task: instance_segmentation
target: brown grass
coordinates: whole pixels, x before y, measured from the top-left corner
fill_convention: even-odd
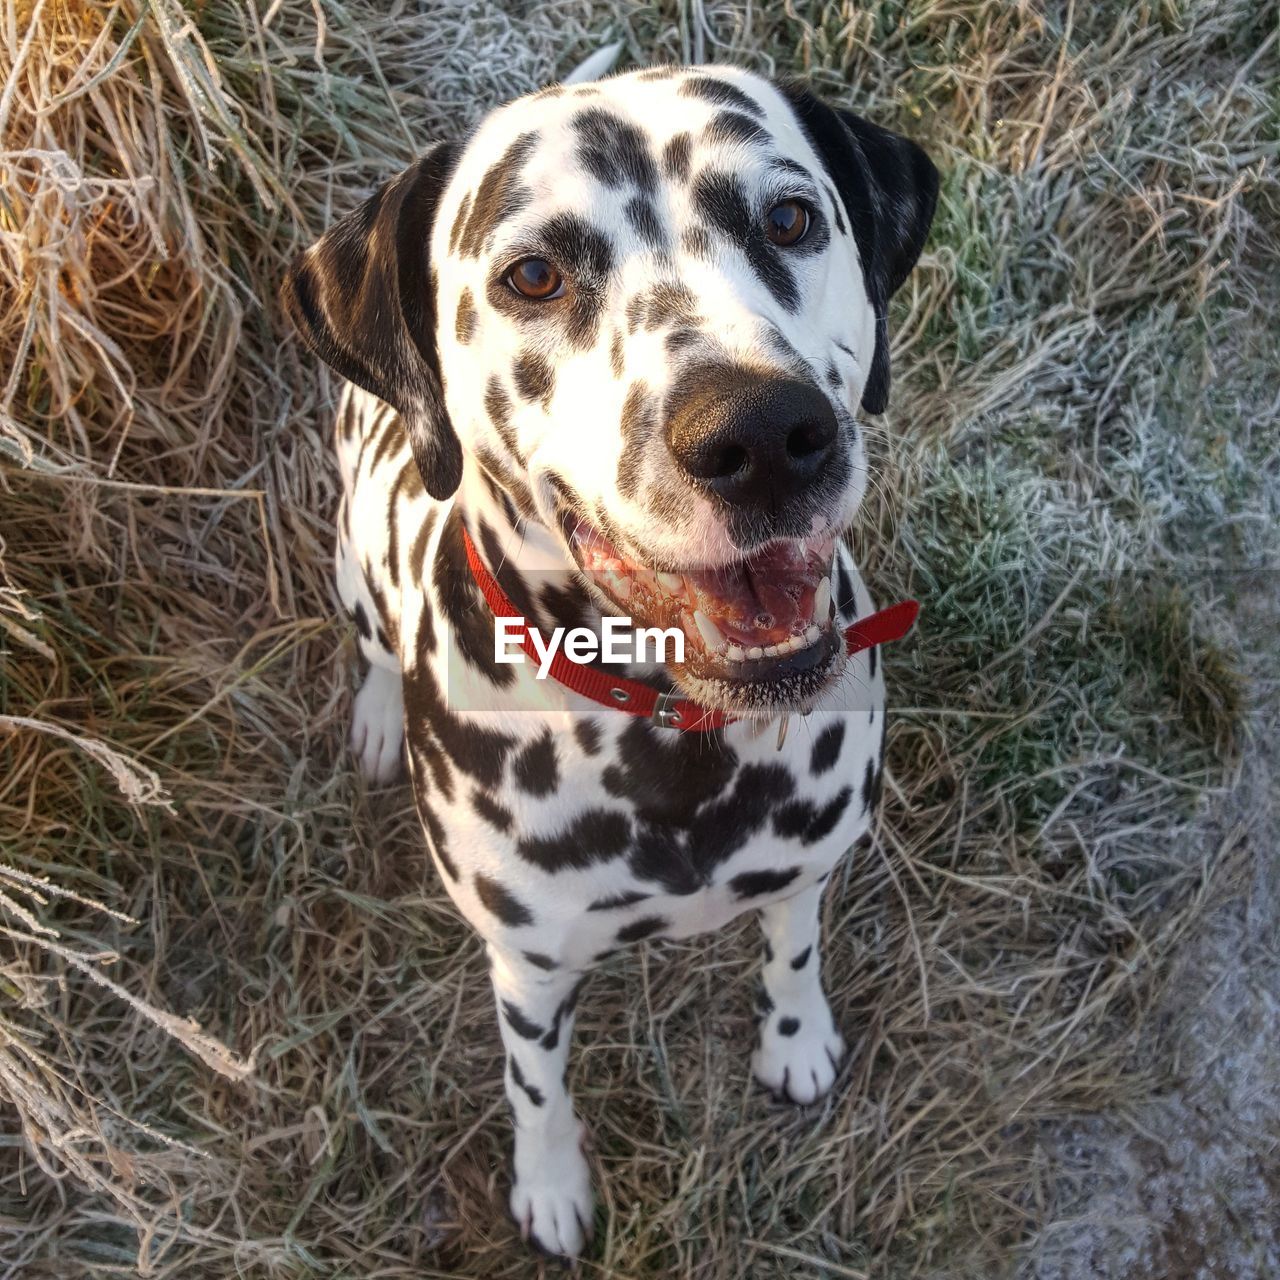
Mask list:
[[[1278,200],[1275,14],[1248,2],[1054,7],[942,0],[864,10],[837,3],[654,5],[430,6],[389,16],[371,0],[276,6],[25,0],[0,21],[0,1097],[0,1269],[24,1276],[514,1277],[539,1273],[504,1218],[508,1133],[484,961],[429,870],[403,789],[366,797],[342,751],[353,649],[328,587],[335,477],[327,444],[332,387],[288,337],[274,300],[284,261],[430,136],[456,135],[489,104],[536,86],[615,35],[634,62],[731,57],[768,70],[797,71],[930,145],[947,174],[934,240],[899,307],[895,408],[881,429],[878,488],[862,541],[880,595],[911,587],[927,604],[921,635],[892,662],[891,778],[874,852],[832,889],[827,922],[832,999],[856,1052],[832,1100],[809,1115],[772,1107],[749,1084],[751,929],[637,952],[592,980],[571,1070],[605,1197],[588,1276],[999,1276],[1040,1219],[1051,1178],[1038,1137],[1063,1118],[1115,1108],[1157,1086],[1167,1069],[1149,1013],[1204,898],[1230,892],[1238,856],[1198,835],[1249,743],[1248,689],[1238,674],[1232,594],[1266,589],[1274,542],[1277,448],[1273,271]]]

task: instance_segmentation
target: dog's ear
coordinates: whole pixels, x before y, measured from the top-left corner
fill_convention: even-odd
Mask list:
[[[392,405],[402,416],[426,490],[437,499],[448,498],[461,481],[462,451],[444,402],[436,338],[435,280],[428,256],[436,210],[454,163],[453,147],[440,143],[343,219],[293,261],[281,289],[285,309],[305,343],[338,373]]]
[[[921,147],[846,110],[829,108],[800,83],[781,83],[778,87],[790,102],[811,144],[820,156],[836,188],[857,243],[862,271],[876,319],[875,348],[861,403],[866,412],[881,413],[886,407],[891,379],[887,314],[888,300],[904,282],[922,251],[934,213],[939,185],[938,172]]]

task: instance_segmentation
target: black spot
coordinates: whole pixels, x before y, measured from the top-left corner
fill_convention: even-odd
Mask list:
[[[845,733],[845,726],[843,720],[837,720],[825,728],[816,739],[811,752],[810,769],[813,776],[820,776],[833,768],[839,757],[843,744]]]
[[[780,251],[766,240],[740,181],[732,175],[716,171],[703,171],[695,180],[693,188],[693,205],[703,217],[732,241],[744,254],[750,267],[778,302],[788,311],[795,311],[799,304],[799,293],[793,276]]]
[[[483,444],[477,444],[475,448],[475,456],[491,496],[502,508],[509,522],[513,527],[518,524],[522,515],[527,518],[536,516],[531,493],[526,485],[502,457]]]
[[[577,718],[573,725],[574,736],[580,748],[587,757],[595,756],[600,750],[602,738],[602,732],[598,722],[592,719],[584,718]]]
[[[827,381],[833,390],[839,390],[842,385],[842,378],[834,362],[828,360],[825,372]]]
[[[874,800],[877,787],[875,761],[869,757],[867,761],[861,788],[862,810],[863,814],[869,813]]]
[[[852,577],[843,563],[837,559],[834,587],[835,587],[835,602],[838,615],[852,621],[857,620],[857,599],[856,590]]]
[[[552,958],[542,953],[525,951],[521,953],[524,960],[532,966],[544,971],[554,971],[558,966]]]
[[[702,259],[710,259],[714,253],[714,244],[708,231],[699,225],[682,231],[681,242],[682,246],[690,255]]]
[[[456,315],[455,328],[455,335],[458,342],[463,345],[469,344],[474,335],[477,319],[477,314],[470,289],[464,288],[460,296]]]
[[[665,336],[665,346],[668,353],[674,353],[697,341],[699,334],[696,329],[689,327],[680,327],[674,329]]]
[[[791,960],[790,964],[791,970],[799,971],[805,967],[812,952],[812,947],[808,946]]]
[[[766,938],[763,944],[763,952],[765,963],[768,964],[774,960],[775,954],[772,945]]]
[[[774,1010],[775,1006],[773,1001],[765,987],[761,984],[756,988],[755,997],[755,1007],[759,1014],[766,1017]]]
[[[529,794],[535,796],[545,796],[554,792],[559,783],[557,759],[553,738],[550,730],[545,730],[543,734],[521,750],[513,760],[513,775],[516,785]]]
[[[622,909],[647,900],[651,895],[644,892],[628,891],[607,897],[596,899],[589,904],[587,911],[597,911]]]
[[[491,376],[487,381],[484,399],[485,410],[507,451],[523,466],[525,460],[519,448],[514,428],[511,419],[511,401],[497,376]]]
[[[590,623],[594,614],[594,609],[581,583],[575,578],[566,577],[562,581],[544,583],[540,589],[539,596],[544,608],[555,622],[568,628],[579,625],[586,625]]]
[[[416,467],[411,461],[399,471],[388,493],[387,520],[388,538],[387,563],[388,575],[393,587],[400,586],[399,541],[399,508],[400,492],[407,469],[416,472]],[[385,634],[379,628],[378,639],[383,648],[390,652],[390,646],[386,641]]]
[[[626,850],[630,837],[630,822],[626,815],[617,811],[594,808],[580,813],[569,826],[549,837],[526,837],[517,843],[516,852],[527,861],[552,874],[566,868],[582,869],[616,856]]]
[[[432,584],[444,618],[452,628],[454,638],[464,662],[498,688],[508,688],[516,679],[515,667],[495,662],[492,615],[472,575],[466,560],[460,508],[455,505],[449,513],[437,547],[433,565]]]
[[[726,110],[716,114],[707,126],[704,135],[704,139],[708,144],[753,143],[768,141],[771,135],[756,121],[741,112]]]
[[[877,667],[877,656],[878,646],[872,646],[868,651],[869,677],[875,678]]]
[[[347,397],[343,405],[339,425],[340,436],[345,442],[354,438],[359,422],[359,417],[356,411],[357,399],[353,397]]]
[[[842,202],[832,188],[827,184],[826,190],[833,209],[835,225],[841,235],[847,234],[847,228],[844,221]]]
[[[378,626],[375,632],[375,636],[378,646],[391,655],[394,651],[390,641],[386,633],[382,627]]]
[[[871,847],[872,841],[872,833],[868,831],[858,838],[854,847],[859,850],[865,850]]]
[[[687,132],[682,132],[673,136],[663,148],[661,159],[663,171],[668,177],[682,181],[689,179],[692,146],[691,135]]]
[[[461,229],[456,222],[454,230],[457,234],[457,251],[464,257],[478,256],[497,227],[527,202],[528,193],[520,184],[520,170],[537,142],[537,132],[529,131],[516,138],[500,158],[486,172],[479,185]],[[457,221],[462,223],[462,210]]]
[[[366,640],[370,640],[372,636],[372,630],[367,613],[362,602],[357,601],[353,611],[353,616],[359,635]]]
[[[544,1029],[538,1024],[529,1019],[512,1001],[503,999],[502,1004],[503,1011],[509,1025],[521,1037],[530,1040],[540,1040],[545,1033]]]
[[[519,615],[536,623],[538,615],[530,584],[523,574],[512,562],[498,536],[486,520],[481,518],[479,525],[479,548],[487,565],[492,566],[491,570],[507,598],[515,607]]]
[[[390,613],[385,593],[380,584],[380,580],[366,573],[363,578],[365,586],[373,601],[379,622],[376,632],[379,644],[391,651],[392,646],[388,638],[399,636],[396,621]]]
[[[729,886],[740,900],[779,892],[793,882],[800,874],[800,867],[793,867],[783,870],[764,870],[741,873],[731,878]]]
[[[604,311],[607,279],[613,267],[612,243],[604,234],[577,215],[562,213],[549,221],[542,230],[542,236],[556,261],[568,265],[574,284],[564,322],[564,338],[573,349],[581,351],[589,350],[597,341],[600,318]]]
[[[628,304],[627,315],[629,329],[633,332],[638,328],[651,330],[670,324],[694,324],[700,319],[695,313],[696,301],[694,295],[685,285],[668,281],[659,281],[649,289],[633,297]]]
[[[567,997],[558,1006],[554,1014],[551,1027],[541,1040],[541,1046],[548,1051],[554,1050],[558,1045],[561,1026],[564,1019],[573,1013],[585,978],[581,978],[574,986]]]
[[[422,771],[429,775],[429,783],[446,801],[451,802],[454,794],[453,776],[446,755],[431,736],[428,728],[419,726],[413,735],[408,737],[410,766],[417,768],[417,779],[420,790],[425,788],[428,780]]]
[[[449,855],[443,827],[435,813],[426,802],[420,788],[415,788],[415,803],[431,850],[450,879],[456,882],[460,879],[457,867]]]
[[[716,77],[705,75],[697,75],[684,80],[678,91],[681,96],[697,98],[720,105],[731,107],[759,116],[763,114],[763,110],[758,102],[736,86]]]
[[[806,183],[812,183],[812,177],[808,169],[797,161],[789,157],[774,157],[770,162],[769,166],[771,170],[794,175]]]
[[[469,216],[472,200],[472,193],[466,192],[459,204],[458,210],[450,230],[449,247],[450,254],[456,253]]]
[[[671,735],[655,729],[647,721],[633,720],[619,737],[617,762],[602,771],[602,782],[607,792],[632,803],[636,814],[636,827],[627,863],[640,880],[659,882],[667,892],[689,894],[712,882],[714,869],[744,845],[765,823],[771,811],[790,797],[795,784],[787,768],[778,764],[738,766],[736,753],[715,734]]]
[[[512,824],[512,816],[510,811],[493,799],[486,791],[476,789],[471,796],[471,804],[475,813],[498,831],[505,834],[510,832]]]
[[[800,1028],[800,1021],[794,1017],[788,1016],[779,1019],[777,1026],[777,1032],[784,1037],[790,1037],[795,1035]]]
[[[843,815],[852,797],[852,787],[845,787],[830,801],[820,808],[808,800],[796,800],[782,807],[774,814],[773,825],[775,834],[783,838],[799,838],[805,846],[814,844],[830,835]]]
[[[530,911],[521,903],[502,885],[481,873],[477,873],[474,878],[475,888],[480,901],[500,922],[509,927],[518,927],[533,924],[533,917]]]
[[[409,565],[414,585],[421,587],[423,578],[423,569],[427,545],[436,522],[437,508],[429,507],[425,514],[410,550]],[[430,608],[424,605],[420,627],[426,627],[431,631],[427,644],[428,651],[434,653],[435,649],[435,640]]]
[[[515,1085],[524,1091],[533,1105],[540,1108],[545,1103],[545,1097],[541,1091],[527,1082],[514,1056],[509,1056],[512,1079]]]
[[[637,380],[629,388],[622,407],[620,418],[621,448],[617,468],[617,481],[619,492],[628,499],[634,499],[639,491],[646,448],[658,427],[657,407],[645,383]]]
[[[407,500],[415,500],[424,492],[424,486],[421,474],[414,459],[410,458],[405,464],[398,479],[401,492]]]
[[[456,716],[440,693],[429,662],[421,657],[405,673],[406,723],[410,740],[419,751],[430,750],[433,737],[438,740],[450,763],[488,789],[497,786],[502,776],[506,758],[515,743],[512,737]]]
[[[651,916],[638,919],[622,927],[617,934],[617,942],[622,943],[631,943],[651,937],[668,927],[668,923],[663,917]]]
[[[579,135],[577,157],[580,164],[611,189],[630,182],[644,192],[651,192],[657,186],[657,172],[645,135],[637,126],[599,107],[592,107],[578,113],[571,122]]]
[[[625,213],[634,230],[646,243],[655,248],[660,248],[667,244],[666,231],[651,200],[643,195],[630,198],[625,207]]]
[[[524,350],[517,356],[513,366],[513,378],[517,393],[526,401],[540,400],[545,409],[549,404],[555,389],[555,371],[550,361],[536,351]]]

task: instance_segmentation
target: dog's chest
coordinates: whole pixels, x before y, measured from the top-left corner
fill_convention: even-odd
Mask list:
[[[486,936],[517,934],[521,948],[558,965],[584,966],[621,945],[655,936],[682,937],[718,928],[743,911],[786,896],[824,876],[868,827],[879,787],[883,724],[878,682],[865,671],[859,705],[840,712],[793,719],[780,750],[776,723],[760,730],[740,724],[714,734],[681,734],[611,710],[558,712],[509,709],[488,714],[422,706],[408,680],[408,731],[415,790],[424,823],[454,899],[476,929]]]

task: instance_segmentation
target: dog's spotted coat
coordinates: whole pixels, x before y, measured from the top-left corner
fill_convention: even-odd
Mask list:
[[[917,147],[791,87],[721,67],[646,71],[573,88],[554,87],[495,111],[465,145],[439,145],[328,233],[293,266],[284,297],[300,333],[346,379],[336,433],[344,490],[339,517],[338,586],[371,667],[355,701],[352,743],[370,777],[391,779],[405,750],[423,830],[446,889],[488,946],[515,1124],[513,1215],[536,1244],[570,1256],[581,1249],[593,1218],[588,1170],[565,1078],[576,1003],[586,974],[615,950],[649,937],[688,937],[758,908],[766,937],[755,1075],[774,1092],[808,1104],[831,1088],[844,1050],[820,984],[819,912],[822,887],[844,852],[865,841],[879,791],[884,740],[883,687],[875,649],[847,661],[832,636],[872,605],[839,535],[850,526],[865,488],[865,454],[853,407],[882,411],[888,391],[887,300],[915,264],[932,215],[937,175]],[[698,598],[725,606],[687,669],[624,671],[743,717],[721,731],[684,734],[609,710],[493,658],[493,621],[464,563],[464,526],[511,599],[538,626],[593,624],[629,599],[685,622]],[[740,599],[764,601],[778,582],[790,592],[742,622]],[[769,655],[752,643],[755,628],[802,651]],[[776,717],[805,709],[779,748]],[[689,568],[725,590],[700,598]],[[589,569],[602,554],[620,575]]]

